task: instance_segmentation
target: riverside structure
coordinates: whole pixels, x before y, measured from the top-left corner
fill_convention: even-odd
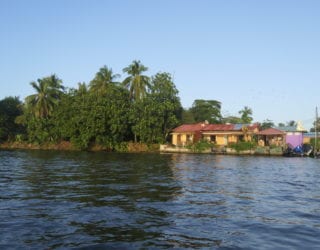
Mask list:
[[[299,146],[303,144],[306,131],[299,122],[298,122],[296,127],[286,127],[270,128],[261,130],[259,123],[249,124],[209,124],[207,121],[194,124],[184,124],[174,129],[171,134],[172,138],[170,145],[160,145],[160,152],[181,152],[185,153],[190,152],[214,153],[219,154],[238,154],[261,155],[282,155],[287,148]],[[200,143],[207,145],[200,148],[201,150],[195,146]],[[295,144],[292,146],[292,141]]]

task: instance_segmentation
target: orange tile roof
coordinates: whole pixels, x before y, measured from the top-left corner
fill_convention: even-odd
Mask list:
[[[210,124],[203,129],[205,131],[230,131],[234,130],[234,125],[232,124]]]
[[[260,126],[259,123],[256,123],[248,125],[249,130],[259,129]]]
[[[253,131],[255,129],[259,127],[259,124],[255,123],[253,124],[210,124],[203,130],[206,131],[241,131],[243,127],[247,127],[249,131]]]
[[[257,135],[283,135],[286,133],[282,131],[274,128],[269,128],[264,130],[263,130],[257,133]]]
[[[173,130],[174,133],[181,133],[194,132],[198,132],[202,130],[207,126],[210,124],[200,123],[196,123],[198,124],[184,124],[174,129]]]
[[[172,130],[174,131],[171,132],[176,133],[190,133],[204,131],[241,131],[243,126],[246,126],[251,131],[259,127],[259,123],[258,125],[257,123],[248,125],[244,124],[209,124],[205,123],[201,122],[203,123],[191,124],[184,124]]]

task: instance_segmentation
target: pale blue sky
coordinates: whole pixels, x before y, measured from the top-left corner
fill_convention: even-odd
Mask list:
[[[136,58],[149,68],[148,74],[153,75],[161,70],[173,74],[183,106],[190,107],[195,99],[213,99],[221,101],[223,114],[237,115],[238,111],[245,106],[251,107],[255,121],[262,121],[268,118],[277,123],[292,120],[301,120],[306,127],[310,127],[314,116],[315,106],[320,104],[320,1],[300,0],[160,0],[103,0],[0,0],[0,99],[9,96],[18,96],[22,99],[33,93],[30,82],[53,73],[57,74],[67,87],[76,87],[78,82],[89,82],[102,65],[110,66],[118,74]]]

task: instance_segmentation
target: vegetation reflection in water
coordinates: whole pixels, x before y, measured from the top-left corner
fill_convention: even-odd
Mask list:
[[[276,248],[314,248],[320,244],[318,237],[320,230],[319,184],[320,170],[318,161],[311,159],[263,158],[204,155],[189,155],[129,154],[33,151],[0,151],[1,162],[0,174],[1,208],[0,215],[0,247],[5,248],[113,248],[220,248],[257,248],[261,249]]]

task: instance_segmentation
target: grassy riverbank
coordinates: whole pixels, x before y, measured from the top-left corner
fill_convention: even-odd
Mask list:
[[[0,149],[19,149],[42,150],[50,150],[73,151],[84,151],[76,147],[70,142],[64,141],[57,143],[46,143],[40,144],[24,142],[19,142],[6,142],[0,143]],[[124,142],[119,144],[115,145],[111,148],[106,146],[95,144],[90,145],[85,151],[103,151],[112,152],[110,151],[121,152],[159,152],[159,144],[149,144],[129,142]]]
[[[111,147],[95,144],[90,145],[86,150],[82,150],[76,147],[70,142],[66,141],[62,141],[58,143],[47,143],[39,144],[24,142],[19,142],[6,142],[0,143],[0,149],[17,149],[40,150],[48,150],[71,151],[84,151],[97,152],[101,151],[110,152],[125,152],[129,153],[150,152],[178,153],[205,153],[216,154],[239,155],[266,155],[279,156],[283,154],[283,149],[280,147],[260,147],[252,144],[249,148],[245,147],[236,147],[234,144],[233,147],[214,147],[207,145],[201,144],[201,148],[199,145],[194,145],[191,147],[174,147],[167,145],[151,144],[128,142],[123,142],[118,144]]]

